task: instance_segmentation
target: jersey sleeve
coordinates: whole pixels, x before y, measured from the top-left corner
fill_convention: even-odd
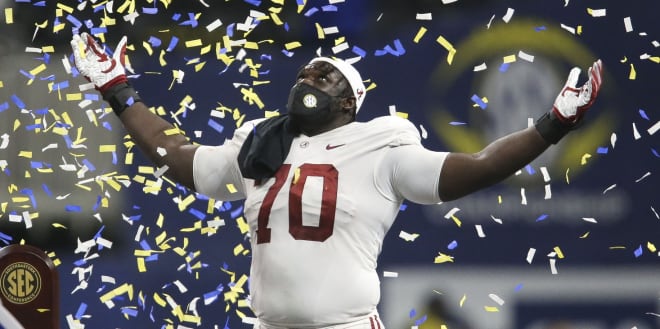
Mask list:
[[[256,120],[247,122],[235,131],[232,139],[225,141],[221,146],[201,146],[195,151],[193,162],[193,173],[195,188],[197,192],[201,193],[213,198],[224,201],[232,201],[245,198],[245,181],[240,171],[237,158],[242,145],[245,140],[257,122]]]
[[[374,177],[377,189],[387,198],[393,201],[401,201],[405,199],[421,204],[433,204],[441,201],[438,190],[441,171],[448,152],[439,152],[428,150],[421,145],[421,139],[417,130],[408,120],[401,119],[401,121],[395,121],[391,128],[393,132],[389,147],[378,164]]]

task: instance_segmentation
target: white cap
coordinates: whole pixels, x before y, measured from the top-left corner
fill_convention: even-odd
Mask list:
[[[319,62],[325,62],[329,63],[335,67],[347,80],[352,89],[354,96],[356,100],[356,114],[360,109],[366,94],[366,89],[360,74],[352,65],[347,62],[340,59],[334,59],[326,57],[316,57],[310,61],[310,63]]]

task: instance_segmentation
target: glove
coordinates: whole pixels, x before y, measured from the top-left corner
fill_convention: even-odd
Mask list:
[[[75,34],[71,41],[71,45],[75,60],[75,64],[81,74],[88,80],[94,84],[95,88],[103,94],[110,88],[121,83],[127,83],[127,79],[124,68],[125,64],[125,53],[127,40],[126,35],[121,39],[111,59],[94,39],[88,34],[84,32],[81,35]]]
[[[575,88],[581,71],[577,66],[571,70],[564,86],[555,100],[552,110],[548,112],[538,119],[535,126],[542,137],[549,143],[555,144],[570,131],[578,126],[587,110],[593,105],[600,89],[602,81],[602,60],[598,60],[588,69],[589,79],[581,88]]]
[[[86,79],[94,84],[95,88],[101,92],[103,99],[107,101],[117,116],[120,116],[126,108],[137,102],[142,101],[138,94],[128,82],[125,71],[125,55],[127,39],[126,36],[122,37],[112,57],[109,57],[93,38],[87,32],[80,35],[74,33],[71,44],[77,69]]]
[[[553,106],[553,112],[562,123],[569,125],[575,125],[581,120],[585,113],[593,104],[598,94],[602,80],[601,76],[602,68],[602,60],[598,60],[588,69],[589,79],[581,88],[576,89],[576,85],[581,71],[578,67],[573,68],[570,72],[564,87],[556,99]]]

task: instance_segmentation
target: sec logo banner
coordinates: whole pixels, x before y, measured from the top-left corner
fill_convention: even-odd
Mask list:
[[[15,304],[26,304],[36,299],[40,292],[42,284],[40,275],[36,268],[29,263],[21,262],[17,262],[9,265],[0,275],[0,290],[5,299]]]

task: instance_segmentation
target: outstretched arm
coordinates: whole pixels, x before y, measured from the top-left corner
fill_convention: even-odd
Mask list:
[[[595,100],[601,85],[602,62],[598,59],[589,70],[589,80],[580,88],[575,88],[580,72],[579,68],[572,69],[564,87],[556,99],[552,110],[540,118],[534,126],[511,134],[494,141],[476,154],[452,153],[447,156],[442,168],[438,190],[440,198],[444,201],[453,200],[494,184],[500,182],[528,164],[546,150],[551,144],[555,144],[566,134],[577,125],[585,113]]]
[[[158,167],[168,166],[165,176],[194,190],[193,167],[193,156],[197,147],[188,142],[185,136],[179,133],[170,134],[174,126],[156,114],[150,111],[137,93],[128,83],[124,67],[125,63],[124,58],[126,43],[126,36],[121,39],[112,57],[109,57],[93,38],[85,32],[80,35],[74,35],[71,44],[76,66],[81,74],[94,84],[97,89],[119,117],[126,130],[146,156]]]

